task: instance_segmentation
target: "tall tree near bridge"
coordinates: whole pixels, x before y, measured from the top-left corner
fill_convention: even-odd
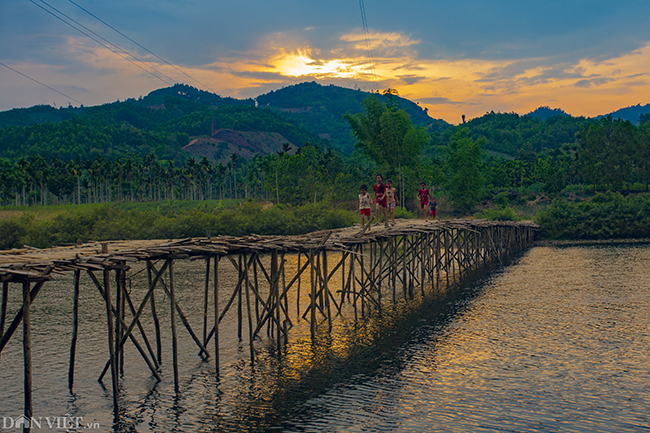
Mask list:
[[[399,108],[399,101],[392,96],[397,94],[396,89],[387,89],[382,93],[388,97],[387,104],[382,103],[376,96],[371,95],[362,102],[364,109],[362,113],[352,115],[347,113],[344,117],[351,126],[353,134],[357,140],[357,148],[374,160],[380,169],[390,175],[395,174],[399,175],[400,183],[401,197],[405,197],[405,191],[403,170],[405,166],[411,166],[419,164],[423,146],[431,139],[423,128],[414,126],[405,110]],[[399,202],[404,204],[404,199]]]
[[[481,196],[484,179],[481,173],[480,167],[481,161],[481,148],[485,141],[484,137],[473,141],[469,136],[468,128],[462,128],[451,137],[448,151],[449,153],[447,161],[451,174],[447,187],[449,194],[450,201],[456,209],[464,212],[470,212],[475,206]]]

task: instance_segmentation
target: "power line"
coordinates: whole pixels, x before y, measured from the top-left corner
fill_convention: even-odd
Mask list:
[[[38,0],[42,3],[46,5],[58,13],[81,27],[104,41],[114,47],[125,55],[131,57],[134,61],[139,62],[143,64],[147,67],[153,71],[166,78],[170,80],[173,85],[175,80],[162,72],[155,67],[143,61],[119,46],[108,40],[82,24],[46,2],[45,0]],[[163,81],[170,85],[170,82],[163,80]],[[125,56],[121,56],[127,60],[128,60]],[[94,38],[90,38],[92,39],[99,43]],[[114,53],[119,54],[113,50]],[[82,32],[82,34],[86,34]]]
[[[367,53],[370,64],[370,68],[371,74],[373,81],[373,86],[375,90],[377,89],[376,80],[376,76],[374,66],[374,60],[372,55],[372,51],[370,47],[370,40],[369,33],[366,16],[365,9],[364,0],[359,0],[360,9],[361,13],[362,21],[362,25],[366,42]]]
[[[128,58],[128,56],[134,57],[129,54],[123,54],[108,46],[83,31],[57,15],[38,4],[33,0],[28,0],[32,3],[43,10],[56,18],[102,46],[123,58],[124,60],[128,61],[168,85],[174,85],[174,80],[168,77],[172,82],[167,81],[155,74],[151,71],[146,69],[135,61]],[[57,10],[42,0],[41,1],[53,9]],[[156,71],[162,75],[165,76],[162,72]],[[139,62],[143,63],[141,60],[135,59]]]
[[[104,44],[88,34],[73,25],[69,22],[40,5],[33,0],[28,0],[32,3],[46,12],[79,32],[90,39],[107,49],[118,55],[124,59],[132,63],[137,66],[141,69],[150,74],[156,78],[164,82],[168,85],[172,85],[176,83],[170,83],[148,70],[143,67],[127,57],[128,56],[133,58],[138,62],[146,64],[125,50],[113,43],[109,41],[67,15],[49,4],[43,0],[38,0],[57,12],[90,32],[111,45],[115,47],[123,53],[121,53],[110,47]],[[251,127],[227,114],[223,113],[227,117],[235,122],[240,124],[249,130],[254,131]],[[165,77],[169,78],[170,80],[174,80],[150,65],[146,65],[152,69]],[[164,62],[168,64],[170,63],[161,58]],[[138,46],[142,46],[134,41]],[[149,52],[151,52],[145,48],[141,47]],[[78,102],[75,98],[70,98]],[[159,58],[158,56],[152,53],[155,56]],[[132,39],[126,37],[130,40]],[[195,78],[194,80],[198,82]],[[107,25],[109,24],[103,23]],[[51,89],[55,91],[55,89]],[[113,30],[117,31],[116,29]]]
[[[178,71],[191,79],[202,86],[210,90],[214,93],[217,92],[208,86],[166,60],[153,52],[139,43],[122,32],[100,18],[94,14],[83,7],[71,0],[69,2],[114,31],[135,44],[144,50],[157,58],[166,64],[172,67]]]
[[[55,89],[29,76],[5,64],[0,62],[0,65],[5,67],[21,75],[26,78],[35,82],[42,86],[43,86],[63,96],[80,104],[80,106],[84,104],[80,101]]]

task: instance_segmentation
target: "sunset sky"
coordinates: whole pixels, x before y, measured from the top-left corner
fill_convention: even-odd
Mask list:
[[[396,88],[400,95],[428,107],[430,116],[458,124],[463,113],[470,119],[491,111],[526,113],[540,106],[559,107],[571,114],[590,116],[607,113],[625,106],[650,103],[650,2],[646,0],[573,0],[413,1],[364,0],[368,30],[364,34],[359,0],[321,2],[286,0],[271,1],[143,0],[0,0],[0,62],[68,96],[64,96],[0,65],[0,110],[43,104],[59,105],[94,105],[143,95],[179,81],[226,97],[251,97],[306,80],[368,90]],[[58,15],[102,43],[104,47],[51,15]],[[92,17],[83,8],[130,38],[133,42]],[[109,42],[129,52],[131,57],[110,46]]]

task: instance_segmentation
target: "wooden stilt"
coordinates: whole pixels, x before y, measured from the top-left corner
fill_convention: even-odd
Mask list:
[[[113,405],[113,412],[115,421],[117,421],[119,417],[118,394],[118,367],[115,355],[113,317],[113,310],[110,285],[110,270],[106,267],[103,271],[104,287],[104,296],[107,312],[108,334],[108,341],[112,385]]]
[[[204,298],[203,321],[203,345],[206,346],[207,344],[207,331],[208,309],[208,298],[210,277],[211,275],[210,270],[210,266],[211,258],[207,256],[206,261],[206,268],[204,290]]]
[[[214,355],[215,363],[215,367],[217,375],[219,374],[220,366],[219,336],[219,273],[218,268],[220,257],[216,256],[214,259],[214,281],[213,288],[214,292],[213,296],[214,308],[214,329],[215,351]],[[208,343],[206,338],[206,347]]]
[[[241,343],[242,339],[242,319],[243,321],[242,312],[242,286],[241,282],[243,281],[243,273],[242,258],[242,254],[238,254],[238,266],[239,278],[240,282],[237,287],[237,298],[238,302],[237,307],[237,325],[238,323],[237,332],[238,339]]]
[[[4,281],[2,285],[2,298],[0,302],[0,338],[3,336],[6,322],[6,318],[8,301],[8,296],[9,282]],[[1,350],[0,352],[0,361],[1,359]]]
[[[282,333],[280,316],[281,302],[279,294],[279,283],[278,260],[278,252],[274,249],[271,254],[271,289],[274,294],[274,304],[276,319],[277,326],[276,337],[276,343],[277,353],[279,357],[281,353],[281,333]]]
[[[0,354],[22,321],[23,317],[23,309],[21,308],[17,313],[12,322],[0,339]],[[30,295],[30,303],[33,303],[40,290],[46,281],[46,279],[37,282],[31,290]]]
[[[248,333],[249,347],[251,364],[253,364],[255,360],[254,349],[254,339],[253,334],[252,313],[251,306],[249,282],[248,271],[246,271],[245,276],[245,289],[246,301],[248,320],[248,325],[249,335]],[[246,262],[246,257],[244,253],[244,262]]]
[[[280,298],[284,300],[284,305],[285,319],[283,322],[283,328],[286,328],[287,324],[291,322],[289,318],[289,309],[286,283],[286,277],[285,273],[286,263],[285,254],[284,252],[280,255],[281,269],[281,284],[279,292],[281,294]],[[286,335],[286,332],[283,333]]]
[[[355,262],[357,259],[357,254],[355,254],[350,256],[350,279],[351,283],[349,289],[352,293],[353,304],[354,314],[355,321],[358,320],[357,304],[356,278],[355,273],[356,264]],[[359,251],[359,247],[358,244],[355,249],[358,254]]]
[[[176,323],[175,319],[176,315],[176,307],[174,283],[173,264],[173,259],[167,259],[168,266],[169,280],[170,315],[172,338],[172,357],[173,367],[174,389],[177,394],[179,391],[179,381],[178,358],[178,349],[177,340]]]
[[[323,286],[323,297],[325,298],[325,302],[327,311],[328,328],[330,332],[332,329],[332,317],[330,305],[330,295],[328,284],[329,279],[328,268],[327,251],[323,249],[322,254],[322,272],[324,277]]]
[[[162,362],[162,349],[161,332],[160,325],[156,310],[155,297],[155,291],[153,290],[152,271],[152,265],[150,260],[147,260],[146,263],[148,284],[149,288],[152,292],[150,296],[150,304],[152,316],[154,324],[155,335],[156,339],[156,356],[159,366]]]
[[[300,299],[301,283],[301,279],[299,275],[297,282],[296,308],[296,320],[299,321],[300,319]],[[297,269],[300,270],[301,268],[301,252],[299,251],[297,256]]]
[[[310,327],[311,339],[315,338],[316,320],[316,280],[315,276],[314,255],[314,250],[310,248],[309,253],[309,257],[311,276],[310,281],[311,281],[310,304],[311,312],[310,323]]]
[[[259,294],[259,285],[257,267],[257,257],[253,262],[253,268],[254,284],[255,292]],[[256,323],[259,323],[260,321],[259,301],[258,296],[255,296],[255,307]]]
[[[124,330],[121,326],[124,316],[124,308],[123,310],[124,302],[121,277],[122,270],[116,269],[115,274],[116,299],[115,304],[116,309],[114,330],[115,328],[115,337],[114,342],[116,346],[115,349],[115,355],[119,373],[123,376],[123,355],[122,348],[119,343],[120,343]]]
[[[70,391],[72,391],[74,382],[74,373],[76,349],[78,329],[78,314],[79,304],[80,282],[81,271],[77,269],[74,273],[73,288],[73,322],[72,337],[70,351],[70,356],[68,376],[68,386]]]
[[[421,294],[424,299],[425,293],[425,287],[426,265],[426,233],[420,233],[418,237],[419,237],[420,253],[419,257],[420,271],[420,280]]]
[[[30,282],[26,279],[23,283],[23,345],[24,367],[24,415],[26,419],[31,420],[33,415],[32,394],[32,364],[31,341],[31,311]],[[30,432],[30,427],[28,425],[23,428],[23,432]]]

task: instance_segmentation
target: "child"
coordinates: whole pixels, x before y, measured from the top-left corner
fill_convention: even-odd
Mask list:
[[[436,217],[437,203],[435,199],[436,198],[432,196],[432,201],[429,202],[430,210],[430,215],[434,220]]]
[[[379,173],[376,177],[376,182],[377,182],[374,186],[375,195],[376,211],[376,221],[375,225],[378,226],[379,225],[380,209],[383,211],[385,227],[388,227],[388,224],[386,212],[386,204],[387,206],[386,197],[386,186],[383,182],[383,178]]]
[[[418,197],[422,211],[424,216],[425,222],[428,222],[429,211],[428,207],[429,203],[431,197],[431,202],[436,200],[431,196],[429,191],[426,187],[425,181],[420,183],[421,188],[418,191]]]
[[[390,214],[391,218],[391,225],[395,227],[395,217],[394,212],[396,204],[398,204],[397,191],[392,185],[392,180],[388,178],[387,183],[386,194],[387,204],[387,208]]]
[[[371,209],[373,201],[372,197],[367,193],[367,187],[365,184],[360,186],[360,193],[358,197],[357,209],[360,214],[361,218],[361,222],[362,228],[365,227],[366,221],[366,216],[369,223],[371,220]]]

